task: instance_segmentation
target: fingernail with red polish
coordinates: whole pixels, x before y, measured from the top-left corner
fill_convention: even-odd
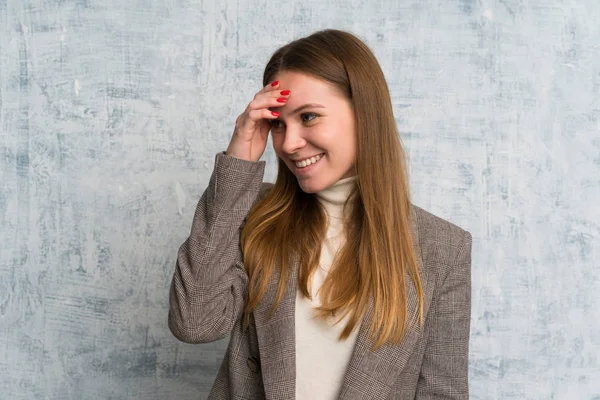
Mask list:
[[[279,93],[282,95],[289,95],[291,93],[290,90],[284,90]]]
[[[287,99],[283,98],[278,98],[277,101],[281,103],[283,103],[287,101]]]
[[[280,113],[272,111],[273,112],[271,112],[273,116],[279,117],[280,115]]]
[[[279,81],[275,81],[270,85],[273,87],[277,86],[279,83]]]

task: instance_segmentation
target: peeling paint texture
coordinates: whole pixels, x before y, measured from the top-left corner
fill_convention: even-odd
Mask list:
[[[208,183],[216,152],[226,149],[235,120],[261,86],[262,68],[276,47],[319,29],[331,27],[356,32],[374,50],[386,75],[401,136],[409,155],[413,202],[473,233],[472,292],[473,296],[469,371],[471,399],[600,400],[600,387],[600,6],[596,0],[357,0],[268,2],[264,0],[189,1],[0,0],[0,399],[164,399],[193,400],[207,397],[227,345],[227,340],[201,345],[180,344],[167,328],[168,292],[178,247],[188,235],[196,202]],[[275,154],[268,143],[266,181],[275,180]]]

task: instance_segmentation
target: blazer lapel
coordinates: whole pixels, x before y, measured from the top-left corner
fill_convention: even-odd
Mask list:
[[[361,324],[355,346],[348,366],[343,379],[342,385],[338,399],[343,400],[364,399],[384,399],[388,397],[391,389],[404,368],[421,333],[421,329],[413,327],[407,331],[403,340],[397,346],[386,343],[375,351],[371,350],[371,342],[368,337],[368,329],[373,313],[373,302],[371,298],[367,312]],[[432,287],[422,273],[421,277],[424,288],[425,298],[424,311],[426,315],[432,295]],[[410,288],[408,294],[409,307],[413,309],[417,304],[417,298],[415,289],[413,285],[408,285]],[[407,274],[406,279],[410,279]]]
[[[255,320],[260,356],[260,362],[265,393],[265,399],[270,400],[295,400],[296,367],[295,350],[295,303],[297,284],[297,259],[292,259],[290,264],[291,268],[284,294],[279,306],[269,319],[268,315],[275,301],[281,273],[279,269],[275,268],[269,283],[267,291],[253,312]]]
[[[260,363],[266,399],[289,400],[295,399],[296,368],[295,347],[295,305],[296,297],[298,260],[293,258],[284,294],[280,304],[269,320],[268,314],[275,299],[280,277],[279,269],[275,268],[267,290],[254,312],[260,356]],[[373,302],[371,297],[366,313],[360,326],[355,346],[348,366],[345,372],[339,396],[339,400],[368,399],[381,399],[387,397],[399,374],[405,367],[420,333],[414,328],[408,330],[402,342],[397,345],[385,344],[375,351],[371,351],[371,343],[368,337],[368,329],[373,313]],[[424,292],[424,316],[426,316],[433,295],[434,283],[423,267],[416,217],[413,212],[413,234],[415,250]],[[417,305],[416,289],[406,274],[408,305],[413,311]]]
[[[371,342],[368,337],[368,329],[373,313],[373,301],[371,297],[368,310],[361,324],[353,353],[343,379],[342,385],[338,399],[343,400],[364,399],[383,399],[387,398],[400,373],[404,369],[422,329],[410,328],[403,339],[397,346],[386,343],[373,352],[371,348]],[[433,295],[434,283],[423,267],[415,212],[412,223],[414,246],[424,293],[424,317],[426,316]],[[407,295],[409,310],[415,310],[418,304],[416,289],[407,273],[405,277],[407,284]]]

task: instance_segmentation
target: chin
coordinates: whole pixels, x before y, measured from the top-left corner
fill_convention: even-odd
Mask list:
[[[298,183],[301,189],[302,190],[306,193],[314,193],[318,192],[323,189],[320,186],[312,184],[312,182],[305,181],[305,183],[304,184],[302,180],[298,180]]]
[[[329,187],[335,183],[335,181],[329,182],[325,179],[317,179],[313,178],[311,179],[299,179],[297,180],[300,187],[305,193],[316,193],[321,191]]]
[[[322,190],[328,186],[324,184],[325,182],[321,179],[317,179],[313,178],[309,179],[297,179],[298,184],[302,191],[306,193],[316,193]]]

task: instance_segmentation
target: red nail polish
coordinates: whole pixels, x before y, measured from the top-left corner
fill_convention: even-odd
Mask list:
[[[290,90],[284,90],[279,93],[282,95],[289,95],[291,93]]]
[[[277,101],[281,103],[283,103],[287,101],[287,99],[283,98],[278,98]]]
[[[280,113],[273,111],[271,112],[273,116],[279,117],[280,115]]]
[[[275,81],[270,85],[273,87],[277,86],[279,83],[279,81]]]

